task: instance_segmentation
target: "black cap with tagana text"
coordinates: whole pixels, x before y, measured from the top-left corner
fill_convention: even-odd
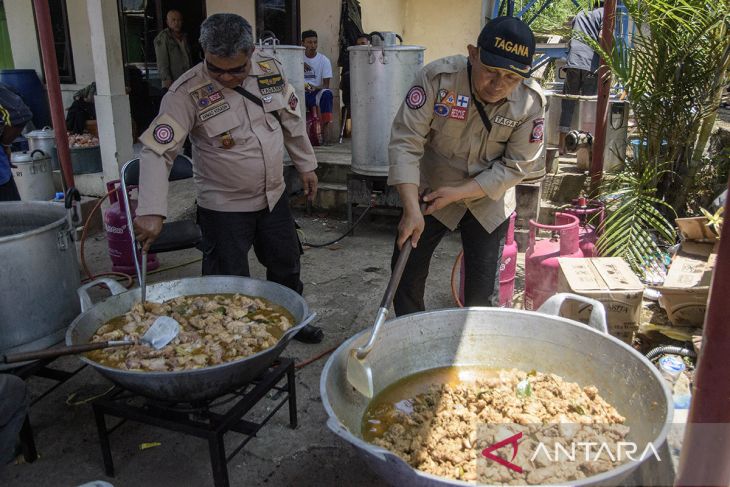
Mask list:
[[[532,61],[535,50],[535,41],[533,33],[528,25],[518,18],[505,16],[493,19],[486,24],[479,35],[477,43],[480,54],[480,60],[484,65],[508,70],[526,78],[530,77]]]

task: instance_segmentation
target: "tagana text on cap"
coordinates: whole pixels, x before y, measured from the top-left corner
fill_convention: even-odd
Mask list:
[[[532,61],[535,50],[535,41],[533,33],[528,25],[518,18],[505,16],[493,19],[486,24],[479,35],[477,43],[479,49],[481,61],[484,65],[508,70],[526,78],[530,77]]]

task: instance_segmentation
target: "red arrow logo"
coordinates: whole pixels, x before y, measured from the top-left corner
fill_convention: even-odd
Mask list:
[[[492,453],[494,451],[506,445],[512,445],[513,449],[513,455],[511,460],[514,460],[518,451],[518,440],[522,438],[523,434],[524,433],[520,432],[497,443],[496,443],[482,451],[482,455],[487,458],[493,460],[502,465],[519,473],[523,472],[522,468]]]

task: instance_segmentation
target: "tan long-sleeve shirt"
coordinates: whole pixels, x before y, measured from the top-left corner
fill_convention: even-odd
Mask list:
[[[167,215],[168,175],[174,159],[181,150],[187,135],[191,138],[195,188],[198,206],[217,211],[244,212],[273,208],[285,190],[283,174],[283,151],[285,146],[298,172],[314,171],[317,164],[298,105],[299,101],[292,86],[286,80],[281,64],[278,60],[253,52],[251,72],[242,83],[242,87],[262,100],[262,107],[233,90],[224,87],[209,76],[203,63],[192,68],[174,83],[163,99],[159,115],[140,138],[144,146],[140,154],[140,181],[138,215]]]
[[[485,104],[485,111],[492,125],[492,131],[487,131],[472,98],[467,69],[467,59],[463,56],[452,56],[435,61],[422,68],[394,120],[389,148],[389,171],[388,184],[412,183],[420,186],[421,191],[460,185],[473,178],[487,195],[481,198],[453,203],[434,213],[434,217],[452,230],[456,227],[468,208],[487,231],[494,231],[516,208],[514,187],[541,164],[545,99],[538,84],[532,80],[526,80],[518,85],[505,101],[495,104]]]

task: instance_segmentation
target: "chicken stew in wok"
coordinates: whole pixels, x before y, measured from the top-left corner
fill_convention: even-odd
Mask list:
[[[138,342],[132,346],[98,350],[87,353],[87,357],[103,365],[131,371],[176,371],[196,369],[241,359],[262,351],[275,345],[286,330],[293,326],[295,319],[286,309],[265,299],[237,294],[181,296],[162,303],[148,302],[135,304],[129,312],[113,319],[101,326],[92,337],[91,342],[128,339]],[[141,344],[138,340],[159,316],[169,316],[180,323],[180,333],[172,342],[160,350]]]

